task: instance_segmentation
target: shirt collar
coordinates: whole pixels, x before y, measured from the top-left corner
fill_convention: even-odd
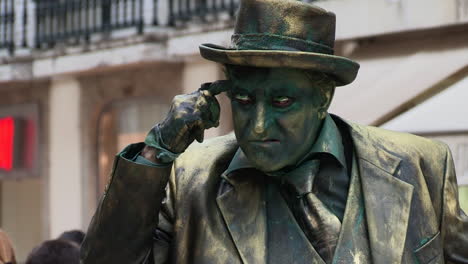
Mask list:
[[[315,154],[322,153],[326,153],[330,154],[346,169],[346,162],[342,140],[342,138],[338,128],[333,120],[329,114],[327,114],[326,118],[325,118],[319,135],[316,141],[313,145],[310,152],[299,162],[299,164],[306,160],[310,157]],[[222,175],[228,175],[233,171],[241,169],[254,168],[251,164],[248,159],[239,147],[227,169]]]
[[[328,113],[325,119],[321,130],[319,135],[310,152],[306,157],[307,160],[311,155],[318,153],[327,153],[332,155],[342,166],[346,168],[346,160],[344,150],[344,146],[342,141],[342,137],[338,128],[335,122]]]
[[[249,161],[241,149],[242,148],[238,148],[238,149],[230,163],[227,169],[224,173],[225,175],[229,175],[231,172],[236,170],[249,168],[253,168]]]

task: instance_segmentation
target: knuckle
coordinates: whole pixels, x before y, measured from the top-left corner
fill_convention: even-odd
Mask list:
[[[193,112],[193,115],[197,116],[201,115],[201,110],[199,108],[195,108]]]
[[[196,125],[197,126],[201,128],[205,127],[204,126],[204,124],[203,120],[199,119],[197,119],[195,123]]]
[[[181,109],[177,111],[176,111],[174,115],[174,118],[177,119],[184,119],[188,113],[187,112],[186,110]]]
[[[202,89],[201,94],[206,97],[211,97],[212,96],[210,91],[208,90],[203,90]]]
[[[178,95],[174,96],[174,97],[172,101],[173,102],[180,102],[182,99],[183,95]]]

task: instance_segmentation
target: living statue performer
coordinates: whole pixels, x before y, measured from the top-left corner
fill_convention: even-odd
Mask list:
[[[359,68],[357,63],[346,58],[333,55],[335,27],[335,14],[299,1],[285,0],[242,0],[240,6],[231,46],[226,48],[210,44],[200,45],[200,52],[204,58],[225,65],[227,80],[202,85],[200,89],[190,94],[176,96],[167,117],[150,131],[144,143],[130,145],[117,155],[109,184],[90,226],[81,252],[82,264],[203,263],[283,264],[288,263],[468,263],[468,218],[459,207],[455,171],[450,151],[445,144],[420,137],[351,123],[327,112],[336,86],[344,86],[354,80]],[[191,144],[195,140],[202,143],[204,130],[218,125],[220,107],[214,95],[226,91],[231,100],[234,134],[212,139],[200,144]]]

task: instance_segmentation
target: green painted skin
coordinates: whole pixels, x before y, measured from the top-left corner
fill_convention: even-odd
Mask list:
[[[213,127],[219,126],[220,107],[215,95],[225,91],[231,86],[224,81],[218,81],[216,82],[203,84],[200,89],[189,94],[184,94],[174,97],[170,110],[164,121],[150,130],[145,140],[146,145],[158,149],[158,153],[165,150],[178,154],[184,152],[187,147],[195,140],[199,142],[203,142],[204,136],[204,130]]]
[[[330,95],[334,87],[332,82],[328,82],[328,89],[323,88],[323,78],[297,69],[275,68],[252,71],[244,70],[240,74],[228,67],[228,75],[232,82],[232,88],[230,95],[232,102],[232,110],[235,135],[241,148],[253,166],[264,172],[274,172],[298,164],[310,150],[319,132],[328,107],[330,102]],[[323,89],[313,89],[319,86]]]

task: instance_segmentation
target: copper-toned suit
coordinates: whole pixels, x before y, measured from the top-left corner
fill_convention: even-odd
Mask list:
[[[86,240],[82,247],[82,264],[197,263],[266,263],[268,251],[266,242],[268,238],[262,180],[253,180],[247,175],[221,178],[238,147],[234,136],[230,135],[209,140],[202,144],[194,144],[175,161],[169,181],[167,199],[163,200],[165,184],[172,168],[156,168],[139,165],[119,156],[116,159],[110,184],[90,225]],[[334,263],[468,263],[468,218],[459,207],[456,178],[450,150],[444,144],[419,137],[355,124],[348,124],[355,149],[347,204],[337,248],[334,255]],[[290,241],[286,238],[276,242],[281,244],[283,258],[274,263],[324,263],[305,237]],[[128,147],[124,156],[132,157],[143,147],[137,144]]]

